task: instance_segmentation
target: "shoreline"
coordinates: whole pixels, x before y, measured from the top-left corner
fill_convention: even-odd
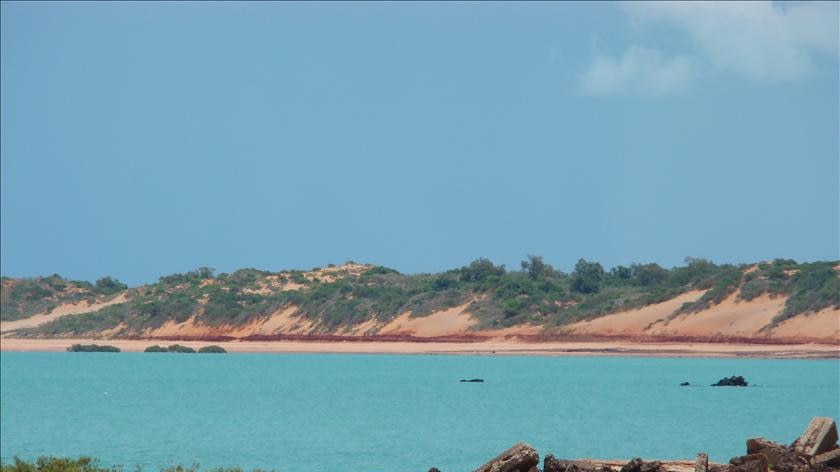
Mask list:
[[[840,359],[840,345],[811,343],[793,344],[769,344],[678,342],[648,343],[628,341],[602,341],[526,342],[507,340],[491,340],[479,342],[450,342],[438,341],[426,342],[384,341],[303,341],[295,340],[273,341],[199,341],[191,340],[177,341],[158,339],[95,339],[89,338],[51,339],[0,338],[0,352],[63,352],[72,344],[95,344],[116,346],[125,352],[141,352],[146,348],[155,344],[165,346],[176,343],[197,349],[209,345],[220,345],[230,353],[326,354],[498,355],[507,356],[577,356],[581,357],[604,356],[661,357],[804,359]]]

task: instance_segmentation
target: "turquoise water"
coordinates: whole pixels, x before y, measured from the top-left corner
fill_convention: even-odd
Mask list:
[[[815,415],[838,417],[839,362],[835,360],[803,360],[445,356],[227,354],[223,355],[20,353],[3,352],[0,357],[0,454],[6,461],[15,455],[29,459],[42,455],[94,455],[109,464],[142,465],[148,470],[173,463],[271,468],[281,471],[424,471],[433,465],[446,472],[471,470],[518,440],[533,444],[543,456],[547,451],[563,457],[629,458],[635,456],[663,458],[688,458],[703,450],[720,462],[743,453],[745,438],[759,436],[791,442]],[[710,388],[709,383],[729,375],[741,375],[761,386],[745,388]],[[483,377],[486,383],[458,383],[464,378]],[[699,387],[678,387],[685,380]]]

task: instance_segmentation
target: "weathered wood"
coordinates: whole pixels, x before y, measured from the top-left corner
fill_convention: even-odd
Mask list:
[[[782,450],[782,451],[787,449],[787,446],[761,437],[757,438],[747,439],[746,444],[747,450],[747,454],[755,454],[767,449]]]
[[[760,454],[765,456],[769,468],[774,468],[776,464],[780,462],[781,459],[792,454],[791,450],[787,446],[762,438],[754,438],[746,440],[747,452],[749,454]]]
[[[534,448],[524,443],[518,443],[513,446],[477,469],[473,472],[527,472],[539,464],[539,458],[538,454]]]
[[[639,458],[635,458],[622,467],[620,472],[660,472],[663,470],[662,463],[659,461],[646,462]]]
[[[695,462],[694,472],[708,472],[708,455],[704,453],[698,453]]]
[[[579,460],[578,461],[570,460],[556,459],[552,454],[548,454],[544,459],[543,466],[543,472],[613,472],[613,469],[609,465],[603,464],[596,464],[591,461]]]
[[[825,465],[831,467],[840,468],[840,448],[836,448],[829,451],[815,456],[812,463]]]
[[[768,465],[767,458],[761,454],[749,454],[749,455],[737,457],[730,460],[730,464],[734,467],[729,468],[733,472],[768,472]]]
[[[801,436],[795,440],[791,447],[796,452],[810,456],[815,456],[832,450],[835,446],[838,440],[838,434],[835,422],[831,418],[823,417],[815,417]]]

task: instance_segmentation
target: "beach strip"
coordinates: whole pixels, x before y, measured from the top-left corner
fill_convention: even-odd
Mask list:
[[[568,356],[629,356],[652,357],[704,357],[727,358],[739,357],[760,358],[840,358],[840,345],[812,344],[753,344],[719,343],[643,343],[628,341],[567,342],[520,342],[508,340],[493,340],[481,342],[413,342],[355,341],[351,342],[335,341],[175,341],[155,339],[42,339],[0,338],[0,350],[24,352],[63,352],[72,344],[95,344],[115,346],[126,352],[140,352],[152,345],[168,346],[176,343],[197,349],[209,345],[219,345],[231,353],[313,353],[336,354],[425,354]]]

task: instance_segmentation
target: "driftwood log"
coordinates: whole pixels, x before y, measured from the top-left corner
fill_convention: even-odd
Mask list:
[[[613,469],[605,465],[597,465],[590,462],[583,461],[565,460],[555,458],[552,454],[547,454],[543,463],[543,472],[614,472]]]
[[[729,468],[733,472],[768,472],[768,461],[766,456],[762,454],[749,454],[747,455],[731,459],[730,463],[733,467]]]
[[[834,448],[838,440],[838,434],[835,422],[831,418],[821,417],[814,417],[805,431],[791,446],[795,452],[811,456],[816,456],[820,454],[828,452]]]
[[[513,446],[477,469],[473,472],[528,472],[537,471],[537,466],[539,462],[539,456],[536,450],[532,447],[524,443],[518,443]]]
[[[699,453],[696,458],[695,463],[694,472],[708,472],[708,455],[704,453]]]
[[[814,457],[813,463],[835,468],[840,468],[840,448],[836,448],[832,450]]]

